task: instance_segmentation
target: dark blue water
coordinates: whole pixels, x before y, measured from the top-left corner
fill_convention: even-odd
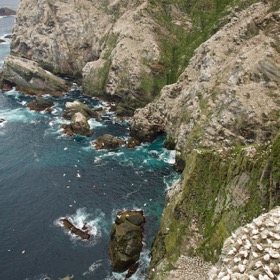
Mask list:
[[[108,249],[111,226],[117,211],[125,209],[143,209],[146,217],[145,232],[145,244],[139,269],[132,279],[145,279],[145,273],[149,260],[149,252],[153,238],[159,227],[159,221],[164,203],[166,189],[177,176],[173,168],[174,154],[162,147],[164,139],[160,138],[150,145],[145,145],[133,150],[122,148],[116,151],[96,151],[90,143],[100,135],[107,133],[126,139],[129,133],[127,121],[119,122],[109,110],[109,105],[98,100],[82,96],[80,91],[71,91],[65,97],[52,98],[55,103],[55,108],[52,114],[31,112],[25,105],[33,98],[22,95],[16,91],[6,93],[0,92],[0,117],[6,120],[0,127],[0,230],[1,234],[0,245],[0,279],[10,280],[31,279],[58,279],[72,274],[77,279],[124,279],[122,274],[112,273]],[[101,120],[91,120],[91,125],[95,132],[91,138],[77,137],[71,138],[63,135],[60,126],[66,122],[61,116],[65,102],[80,99],[92,108],[103,106],[105,110]],[[66,216],[71,218],[77,226],[82,226],[85,221],[89,223],[93,237],[88,241],[82,241],[66,232],[57,221]],[[0,36],[9,32],[9,23],[3,31],[8,18],[1,18],[0,22],[1,30]],[[4,47],[0,44],[0,62],[7,53]],[[14,17],[9,17],[10,23]]]

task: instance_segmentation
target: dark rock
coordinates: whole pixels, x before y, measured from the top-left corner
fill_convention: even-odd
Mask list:
[[[116,138],[109,134],[105,134],[103,135],[98,137],[94,142],[96,150],[104,149],[113,150],[118,149],[120,146],[125,144],[125,141],[119,140],[121,139]]]
[[[127,275],[126,273],[125,279],[127,279],[131,277],[137,270],[139,266],[139,262],[137,262],[131,266],[128,270]]]
[[[13,10],[6,7],[2,7],[4,8],[0,8],[0,16],[7,16],[16,15],[16,11]]]
[[[90,126],[86,118],[82,113],[78,112],[77,112],[72,117],[70,125],[64,124],[61,126],[64,130],[64,132],[70,136],[77,134],[84,136],[90,136],[93,134],[93,130],[90,129]]]
[[[4,122],[6,120],[1,118],[0,119],[0,123]]]
[[[73,130],[71,129],[71,125],[66,124],[62,124],[61,127],[64,131],[64,133],[70,136],[73,136],[74,134]]]
[[[143,226],[145,222],[145,219],[143,215],[143,211],[124,211],[126,212],[119,213],[116,219],[111,232],[110,250],[110,254],[112,262],[113,271],[119,272],[123,272],[129,270],[127,278],[131,276],[137,269],[137,263],[139,259],[142,248],[143,230]]]
[[[131,149],[135,148],[135,147],[140,145],[141,144],[139,140],[135,138],[131,137],[129,137],[127,143],[126,142],[126,147],[127,149]]]
[[[90,109],[87,105],[84,104],[79,101],[75,100],[74,102],[67,102],[66,105],[65,112],[64,110],[63,117],[66,119],[71,120],[74,114],[78,112],[79,112],[84,115],[87,119],[94,118],[99,118],[99,114],[94,110]]]
[[[147,126],[147,127],[139,125],[139,126],[134,123],[133,122],[130,128],[130,136],[136,139],[141,142],[151,142],[155,140],[158,136],[164,133],[164,128],[160,125],[155,124]]]
[[[4,38],[8,39],[12,39],[12,34],[9,34],[4,37]]]
[[[89,240],[88,239],[90,238],[90,234],[89,234],[74,226],[68,219],[64,218],[60,220],[60,221],[66,229],[67,229],[72,233],[82,238],[83,239]]]
[[[5,40],[1,39],[0,38],[0,43],[2,43],[7,42]]]
[[[43,111],[51,112],[52,110],[52,108],[51,107],[55,104],[50,100],[48,100],[41,97],[36,97],[36,100],[32,102],[27,105],[31,110],[34,110],[38,112]]]

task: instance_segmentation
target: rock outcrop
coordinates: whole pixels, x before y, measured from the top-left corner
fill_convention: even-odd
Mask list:
[[[35,95],[49,94],[54,95],[60,95],[70,89],[70,85],[64,80],[56,76],[40,67],[36,62],[23,58],[9,56],[5,61],[2,75],[0,83],[1,87],[5,90],[9,90],[15,86],[18,90],[28,94]]]
[[[64,132],[70,136],[72,136],[75,134],[81,135],[84,136],[90,136],[93,134],[93,130],[91,129],[86,117],[82,114],[82,113],[78,112],[74,114],[71,119],[71,123],[69,125],[67,124],[63,124],[62,127],[64,130]]]
[[[233,145],[244,145],[252,143],[260,143],[271,139],[271,135],[275,135],[280,126],[275,115],[279,109],[279,97],[278,93],[280,78],[280,56],[276,47],[279,25],[279,12],[268,13],[269,5],[255,4],[249,9],[238,14],[234,12],[230,18],[230,22],[197,49],[189,65],[179,79],[177,83],[164,87],[158,100],[142,109],[137,110],[132,127],[132,134],[142,140],[151,140],[156,134],[166,131],[170,141],[175,142],[177,150],[185,154],[197,147],[212,148],[229,147]]]
[[[152,258],[149,279],[166,279],[167,271],[174,266],[180,255],[197,256],[214,262],[218,259],[223,242],[233,230],[265,211],[270,209],[280,203],[278,167],[280,158],[276,151],[279,146],[279,138],[278,134],[280,126],[278,115],[280,103],[279,87],[280,59],[278,44],[280,25],[280,10],[272,11],[271,4],[257,3],[242,11],[233,11],[227,18],[227,24],[197,49],[188,66],[176,83],[163,88],[159,99],[143,108],[136,111],[131,129],[132,135],[143,141],[152,140],[158,133],[167,132],[167,144],[176,147],[176,157],[183,171],[182,178],[170,190],[161,223],[160,231],[155,240],[152,252]]]
[[[38,112],[43,111],[51,112],[52,111],[51,107],[54,105],[53,101],[45,99],[45,98],[40,97],[36,97],[36,99],[32,102],[27,105],[30,109]]]
[[[98,113],[90,108],[86,105],[77,100],[73,101],[75,102],[66,102],[65,107],[65,109],[63,113],[63,117],[68,120],[71,120],[74,114],[78,112],[85,116],[87,119],[94,118],[99,118],[99,117]]]
[[[150,23],[150,19],[144,16],[147,2],[143,0],[121,2],[123,1],[98,1],[92,2],[84,0],[76,2],[72,0],[67,2],[62,1],[42,0],[38,2],[22,0],[19,6],[16,23],[13,31],[14,35],[11,47],[12,53],[39,62],[44,68],[69,75],[79,76],[83,75],[83,83],[84,91],[88,94],[106,93],[114,99],[126,99],[125,95],[130,94],[131,107],[136,106],[132,103],[136,98],[139,103],[144,104],[142,100],[146,99],[146,103],[152,99],[138,93],[143,76],[149,76],[151,72],[151,64],[159,59],[159,50]]]
[[[69,219],[65,218],[61,219],[60,221],[66,229],[67,229],[72,233],[75,235],[76,235],[83,239],[87,239],[86,240],[90,239],[90,234],[87,233],[87,232],[80,229],[73,225],[73,224]]]
[[[183,13],[177,12],[175,5],[169,14],[170,20],[168,26],[160,19],[166,17],[166,13],[161,2],[157,5],[146,0],[128,1],[113,0],[107,1],[93,1],[83,0],[79,1],[33,0],[21,0],[17,13],[16,22],[13,31],[13,37],[11,45],[11,51],[13,55],[23,57],[38,62],[40,66],[53,72],[83,78],[83,91],[89,95],[98,95],[117,102],[117,112],[122,115],[131,113],[138,107],[142,107],[153,99],[159,92],[159,88],[166,83],[165,64],[165,50],[162,50],[162,44],[166,43],[160,41],[165,39],[170,35],[176,40],[178,36],[176,32],[172,33],[178,26],[186,26],[188,22],[187,16]],[[158,13],[158,18],[153,16],[154,11]]]
[[[93,143],[95,147],[96,150],[105,149],[111,150],[115,150],[119,148],[121,146],[125,144],[125,141],[123,141],[109,134],[105,134],[103,135],[98,137]]]
[[[134,270],[136,263],[138,262],[143,245],[142,243],[143,235],[143,226],[145,222],[145,219],[142,211],[124,211],[126,212],[119,213],[116,219],[111,232],[110,250],[110,254],[112,262],[113,271],[119,272],[123,272],[127,270]],[[129,275],[126,277],[130,276],[132,271],[128,271]]]
[[[16,15],[16,11],[13,10],[9,8],[5,7],[1,8],[0,9],[0,16],[7,16]]]

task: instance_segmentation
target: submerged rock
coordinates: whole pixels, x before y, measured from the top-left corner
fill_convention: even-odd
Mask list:
[[[0,119],[0,123],[4,122],[6,120],[1,118]]]
[[[74,226],[67,218],[64,218],[60,220],[60,221],[66,229],[67,229],[72,233],[82,238],[83,239],[89,240],[88,239],[90,238],[90,234],[89,234],[85,231],[83,231],[80,229]]]
[[[99,118],[99,116],[97,112],[91,109],[86,105],[77,100],[73,101],[75,102],[67,102],[65,106],[66,107],[64,112],[63,115],[64,118],[70,120],[74,115],[74,114],[78,112],[84,115],[87,119],[94,118]]]
[[[31,110],[34,110],[38,112],[43,111],[51,112],[52,111],[51,107],[55,104],[50,100],[48,100],[41,97],[36,97],[36,100],[32,102],[27,105]]]
[[[0,16],[7,16],[16,15],[16,11],[13,10],[7,7],[2,7],[4,8],[0,8]]]
[[[90,136],[93,134],[93,130],[91,129],[86,117],[82,114],[82,113],[78,112],[74,114],[69,125],[68,124],[64,124],[61,126],[64,130],[64,132],[70,136],[77,134],[84,136]]]
[[[131,276],[137,269],[137,265],[143,245],[142,243],[143,235],[143,226],[145,222],[145,219],[143,215],[143,211],[128,211],[130,210],[120,213],[119,213],[113,225],[111,233],[110,250],[110,254],[112,262],[113,271],[119,272],[123,272],[129,270],[127,277]]]
[[[70,85],[64,80],[56,76],[40,67],[37,63],[27,59],[13,56],[10,55],[6,60],[3,68],[2,77],[0,83],[2,89],[8,90],[15,86],[18,90],[28,94],[37,95],[47,94],[56,95],[60,95],[70,89]]]
[[[103,135],[98,137],[94,142],[94,143],[96,150],[104,149],[113,150],[118,149],[120,146],[125,144],[125,141],[119,140],[121,139],[116,138],[109,134],[105,134]]]

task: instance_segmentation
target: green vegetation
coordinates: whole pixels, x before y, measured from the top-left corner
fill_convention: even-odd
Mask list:
[[[227,152],[219,153],[209,150],[194,151],[187,157],[186,167],[182,175],[182,190],[172,197],[172,201],[167,203],[161,223],[160,233],[154,242],[153,255],[151,267],[155,267],[164,255],[162,274],[171,269],[177,259],[181,254],[198,255],[209,261],[215,262],[218,258],[224,241],[236,228],[250,222],[266,209],[268,210],[280,204],[280,156],[279,152],[280,146],[280,135],[278,135],[271,145],[267,144],[244,147],[238,147]],[[161,279],[156,277],[151,279]]]
[[[162,54],[160,63],[162,67],[161,78],[166,84],[170,84],[176,82],[179,76],[187,66],[196,48],[204,42],[219,29],[222,25],[226,24],[224,17],[231,12],[233,7],[238,5],[239,9],[243,9],[247,7],[251,4],[258,1],[254,0],[240,1],[242,0],[190,0],[186,1],[178,0],[173,1],[161,0],[158,1],[150,0],[149,12],[154,20],[159,24],[157,28],[158,40],[160,42]]]

